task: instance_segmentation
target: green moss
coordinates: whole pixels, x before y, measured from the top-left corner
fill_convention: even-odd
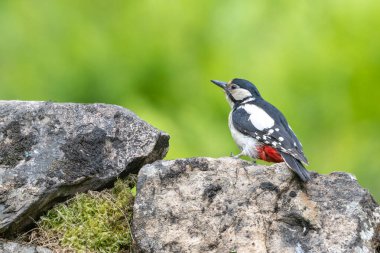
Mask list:
[[[130,251],[133,244],[133,240],[131,235],[130,224],[132,217],[132,211],[134,196],[133,188],[135,187],[136,177],[131,175],[127,180],[116,180],[114,188],[105,190],[100,192],[90,191],[85,194],[79,194],[65,203],[57,205],[38,221],[38,228],[32,235],[34,241],[42,245],[54,248],[61,248],[72,249],[78,252],[118,252],[122,250]]]

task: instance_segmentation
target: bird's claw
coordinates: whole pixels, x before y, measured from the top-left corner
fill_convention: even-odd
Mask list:
[[[230,157],[237,159],[238,159],[243,155],[241,153],[237,155],[233,155],[232,151],[230,154]]]

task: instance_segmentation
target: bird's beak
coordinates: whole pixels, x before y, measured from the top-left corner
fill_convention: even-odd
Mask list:
[[[225,90],[227,87],[227,83],[222,81],[212,80],[210,81],[215,84]]]

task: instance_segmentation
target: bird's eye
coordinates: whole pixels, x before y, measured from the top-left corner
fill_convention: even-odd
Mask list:
[[[231,87],[231,89],[237,89],[239,87],[237,85],[233,84]]]

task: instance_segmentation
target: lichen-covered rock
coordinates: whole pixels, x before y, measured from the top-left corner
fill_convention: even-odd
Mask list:
[[[51,250],[43,247],[27,244],[21,244],[16,242],[6,241],[0,240],[0,252],[3,253],[54,253]]]
[[[380,246],[380,209],[368,192],[359,186],[354,177],[346,173],[334,173],[327,175],[312,174],[312,180],[308,183],[302,183],[283,163],[270,166],[255,166],[245,161],[232,158],[213,159],[209,158],[192,158],[170,161],[159,161],[143,167],[139,172],[133,222],[134,235],[137,243],[142,252],[269,252],[277,253],[328,252],[379,252]]]
[[[143,165],[164,157],[167,151],[169,136],[143,121],[130,111],[119,106],[100,104],[88,104],[6,101],[0,101],[0,236],[10,237],[23,230],[29,225],[42,213],[58,201],[63,200],[76,193],[91,189],[96,190],[111,184],[117,177],[125,175],[132,171],[136,172]]]

